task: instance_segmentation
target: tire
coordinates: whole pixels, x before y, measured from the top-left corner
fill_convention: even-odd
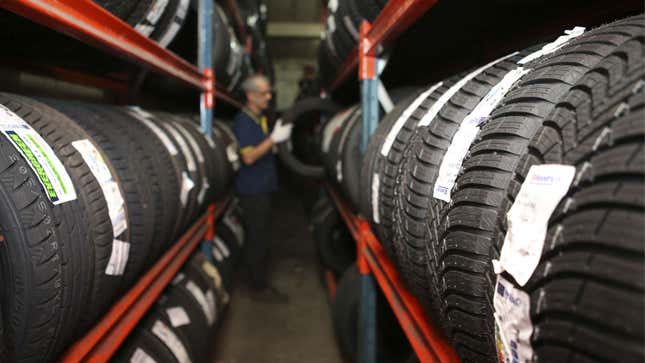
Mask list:
[[[216,199],[220,199],[230,192],[234,181],[235,175],[241,166],[241,162],[239,154],[239,146],[235,136],[229,126],[220,121],[213,122],[213,139],[217,141],[221,146],[218,150],[218,167],[222,188],[217,194]]]
[[[198,215],[198,197],[201,187],[200,183],[201,177],[196,157],[185,139],[177,129],[171,124],[173,117],[167,113],[155,112],[152,120],[156,121],[158,126],[162,129],[166,136],[174,143],[175,147],[178,151],[177,157],[181,160],[182,168],[181,173],[182,177],[182,181],[180,189],[180,204],[185,212],[182,231],[190,227]]]
[[[122,20],[127,21],[128,17],[133,10],[136,5],[137,5],[137,1],[127,0],[94,0],[94,2],[98,4],[107,10],[115,16]]]
[[[356,261],[356,245],[349,231],[334,206],[330,205],[319,214],[314,221],[313,228],[313,233],[321,263],[325,270],[330,270],[338,280],[346,270]]]
[[[428,126],[417,127],[412,138],[403,154],[403,159],[400,167],[403,173],[398,174],[394,200],[394,219],[393,240],[397,258],[403,271],[403,275],[413,292],[429,309],[434,316],[439,316],[434,305],[441,304],[439,297],[431,286],[436,283],[432,268],[427,269],[434,259],[425,252],[428,245],[436,241],[428,238],[427,220],[432,217],[431,203],[433,183],[439,170],[440,162],[465,116],[469,114],[486,94],[511,70],[517,67],[516,62],[539,48],[536,47],[490,63],[476,70],[481,72],[465,83],[450,99],[433,118]]]
[[[591,147],[604,127],[614,122],[605,115],[612,114],[643,76],[643,17],[639,16],[600,27],[575,39],[551,56],[531,66],[535,68],[510,91],[481,129],[463,165],[449,206],[433,202],[433,217],[429,221],[432,234],[428,254],[440,261],[429,265],[437,277],[438,293],[443,304],[438,304],[446,332],[464,361],[496,361],[492,304],[495,277],[490,261],[498,258],[507,228],[505,217],[530,166],[543,163],[573,164],[584,168],[586,158],[592,167],[595,157]],[[621,275],[631,265],[628,256],[642,255],[642,245],[638,251],[622,245],[609,246],[603,218],[597,218],[604,213],[625,214],[626,219],[639,215],[628,212],[624,198],[634,198],[628,194],[617,194],[605,213],[598,206],[609,186],[618,188],[616,175],[602,164],[603,157],[598,157],[598,173],[609,173],[606,180],[600,177],[595,184],[584,175],[584,182],[592,184],[586,193],[596,191],[598,195],[576,194],[571,203],[589,204],[589,210],[573,208],[562,220],[557,213],[552,216],[552,224],[557,227],[560,220],[579,223],[577,228],[569,227],[560,245],[545,248],[543,261],[526,288],[531,296],[531,314],[536,326],[532,342],[541,361],[560,361],[562,357],[575,357],[584,361],[614,359],[621,361],[642,360],[643,352],[639,341],[637,348],[617,332],[623,331],[642,336],[642,308],[631,310],[633,297],[622,288]],[[580,256],[586,254],[602,260],[620,251],[623,261],[608,259],[605,263],[616,268],[611,277],[603,277],[604,271],[581,272]],[[604,308],[613,309],[617,302],[622,306],[621,314],[634,315],[614,331],[615,323],[602,318],[589,319]],[[608,159],[634,146],[628,140],[635,137],[642,143],[642,123],[632,124],[624,145],[606,153]],[[633,239],[630,227],[623,222],[614,222],[616,229]],[[606,344],[620,344],[620,348],[610,357],[606,356]],[[615,143],[619,145],[623,129],[616,120]],[[614,292],[610,305],[605,304],[602,289]],[[603,335],[603,348],[593,346],[591,338]],[[555,299],[573,302],[564,309],[553,310],[560,304]],[[615,160],[614,170],[633,167]],[[625,188],[642,188],[635,185],[626,177]],[[451,272],[450,265],[460,264],[460,273]],[[642,281],[632,279],[625,286],[642,285]],[[588,237],[593,243],[582,245],[577,242]],[[629,331],[626,324],[638,324],[637,330]],[[605,281],[603,289],[595,285],[597,279]],[[553,241],[554,226],[546,240]],[[590,284],[585,292],[577,284]],[[458,310],[453,306],[468,299]],[[541,304],[536,304],[540,294],[544,296]],[[587,305],[591,298],[599,305]],[[582,226],[598,223],[586,230]],[[579,293],[579,301],[572,298]],[[591,229],[599,232],[590,235]]]
[[[185,267],[185,272],[187,276],[197,282],[204,291],[213,290],[216,296],[217,312],[222,313],[230,300],[230,297],[225,289],[223,279],[217,267],[212,263],[204,253],[196,252]]]
[[[159,19],[167,9],[168,5],[168,1],[164,0],[138,0],[136,6],[128,17],[127,22],[143,35],[149,37],[158,25]]]
[[[173,328],[166,315],[155,306],[129,336],[122,348],[111,361],[119,363],[131,362],[135,355],[141,359],[145,358],[136,352],[140,350],[153,359],[158,362],[171,363],[181,363],[187,360],[195,362],[195,358],[188,340],[182,332]],[[167,344],[161,337],[168,339],[173,343]],[[173,351],[174,346],[181,354]]]
[[[35,173],[4,135],[0,137],[0,223],[3,227],[2,236],[5,242],[0,245],[0,262],[3,286],[0,304],[2,310],[3,340],[12,362],[37,362],[53,360],[69,342],[75,338],[82,314],[90,314],[92,309],[86,304],[95,291],[92,291],[96,261],[102,261],[110,246],[98,244],[105,239],[91,240],[91,234],[99,230],[89,230],[99,225],[98,214],[92,214],[102,201],[93,201],[92,196],[100,197],[100,188],[81,156],[70,144],[74,140],[88,138],[71,121],[51,108],[24,97],[0,93],[0,104],[32,126],[52,148],[68,174],[76,191],[77,199],[55,205],[50,200]]]
[[[169,232],[165,249],[170,247],[184,230],[187,212],[182,206],[180,199],[181,186],[183,181],[182,176],[182,171],[186,169],[185,165],[185,161],[181,155],[178,147],[162,128],[157,125],[158,122],[155,116],[141,109],[134,107],[129,108],[123,108],[119,111],[127,113],[131,118],[132,127],[138,127],[137,135],[138,133],[143,139],[148,140],[152,151],[153,159],[156,163],[155,170],[160,173],[160,179],[162,190],[163,203],[166,209],[166,215],[165,219],[170,232]]]
[[[167,8],[155,29],[151,34],[150,38],[158,42],[161,47],[166,48],[172,41],[182,27],[185,19],[188,14],[188,9],[190,4],[190,0],[171,0],[167,6]]]
[[[190,346],[193,356],[194,362],[202,362],[207,361],[210,348],[210,340],[213,327],[208,321],[207,315],[203,311],[200,304],[186,287],[182,284],[171,285],[157,301],[157,308],[171,324],[174,330],[178,331],[187,338],[185,344]],[[181,318],[188,317],[187,321]]]
[[[360,212],[370,223],[374,232],[382,243],[388,243],[389,239],[384,234],[378,226],[379,222],[375,220],[375,215],[372,208],[372,189],[374,173],[381,169],[379,157],[381,149],[385,139],[395,123],[408,106],[417,98],[421,91],[418,91],[395,105],[393,109],[381,119],[375,131],[370,137],[364,156],[364,160],[361,167],[360,188],[361,192],[360,197]],[[386,249],[391,251],[391,248]]]
[[[216,226],[216,231],[221,234],[227,246],[231,253],[231,258],[236,262],[241,260],[245,236],[245,232],[239,211],[233,204],[220,219],[218,224]]]
[[[338,282],[335,295],[332,304],[332,318],[335,334],[339,343],[339,347],[343,355],[352,362],[357,362],[358,315],[360,307],[361,290],[360,285],[360,275],[356,266],[353,266],[346,271]]]
[[[338,106],[329,99],[315,98],[308,98],[299,101],[283,115],[283,123],[288,124],[299,122],[315,122],[311,117],[311,113],[321,113],[328,116],[334,115],[339,111]],[[280,158],[287,168],[300,175],[308,177],[320,178],[324,176],[325,172],[323,167],[319,165],[308,165],[304,164],[295,158],[290,152],[286,143],[280,143],[278,147]],[[302,118],[308,114],[310,117],[304,120]]]

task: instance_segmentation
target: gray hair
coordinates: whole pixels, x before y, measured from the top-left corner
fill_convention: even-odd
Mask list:
[[[267,77],[261,74],[253,74],[245,79],[242,84],[241,87],[245,92],[256,91],[257,91],[257,81],[261,80],[262,81],[266,82],[267,84],[271,84],[270,83]]]

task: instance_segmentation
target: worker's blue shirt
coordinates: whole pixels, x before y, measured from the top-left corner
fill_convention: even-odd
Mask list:
[[[274,192],[278,190],[278,184],[276,162],[273,152],[270,151],[250,165],[242,164],[235,181],[235,189],[238,194],[243,195],[250,195]],[[264,141],[268,136],[269,132],[266,117],[259,118],[252,114],[247,110],[243,110],[236,115],[234,121],[233,131],[238,141],[241,155],[249,151]]]

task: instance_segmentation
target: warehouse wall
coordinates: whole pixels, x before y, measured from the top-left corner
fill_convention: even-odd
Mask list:
[[[275,87],[278,91],[276,103],[279,111],[290,107],[298,92],[298,82],[302,76],[304,66],[316,64],[318,44],[320,40],[320,35],[324,28],[321,22],[321,4],[317,1],[281,0],[269,0],[267,4],[269,20],[268,29],[268,46],[273,56],[276,79]]]

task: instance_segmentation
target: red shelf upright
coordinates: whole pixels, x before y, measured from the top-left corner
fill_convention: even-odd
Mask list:
[[[392,41],[414,23],[429,9],[439,1],[437,0],[390,0],[373,22],[370,30],[366,37],[367,44],[364,48],[365,54],[374,53],[378,54],[378,47],[382,45],[386,45]],[[340,67],[334,80],[328,88],[332,91],[336,89],[355,72],[359,59],[357,45]]]

